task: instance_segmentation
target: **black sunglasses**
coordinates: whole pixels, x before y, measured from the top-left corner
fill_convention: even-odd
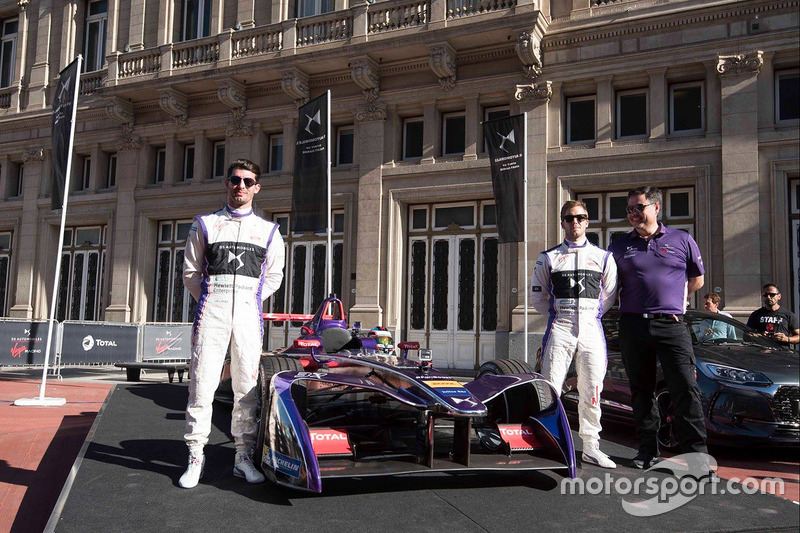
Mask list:
[[[245,187],[249,188],[254,186],[257,183],[255,179],[251,178],[244,178],[237,176],[228,176],[228,180],[232,185],[237,186],[244,182]]]
[[[764,297],[774,297],[780,295],[780,293],[772,293],[766,292],[761,294]]]
[[[651,205],[654,205],[654,203],[650,203],[646,204],[638,204],[635,206],[627,206],[625,209],[628,214],[632,214],[635,210],[641,212],[643,212],[645,208]]]
[[[574,215],[569,214],[571,215],[566,215],[561,218],[568,223],[572,223],[574,220],[578,220],[580,223],[589,219],[588,215],[584,214]]]

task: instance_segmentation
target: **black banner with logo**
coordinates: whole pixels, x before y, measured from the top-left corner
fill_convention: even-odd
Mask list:
[[[0,320],[0,366],[7,366],[43,364],[48,330],[48,323],[44,321],[26,321]],[[54,324],[51,342],[51,361],[56,352],[58,323]]]
[[[329,119],[329,93],[327,92],[321,96],[311,101],[299,109],[293,180],[291,223],[293,231],[304,232],[316,232],[326,230],[328,221],[328,181],[327,177],[330,158]]]
[[[524,242],[524,173],[525,163],[524,114],[483,122],[484,137],[488,144],[496,209],[499,243]]]
[[[142,361],[158,361],[189,360],[191,356],[191,324],[145,324],[143,327],[141,357]]]
[[[62,328],[61,361],[62,365],[73,364],[91,364],[125,362],[135,362],[137,358],[138,326],[134,325],[98,323],[86,323],[64,322]]]
[[[52,128],[52,177],[51,210],[61,209],[63,205],[63,194],[65,190],[66,179],[68,168],[69,153],[71,149],[72,126],[75,115],[75,97],[78,89],[79,79],[79,59],[74,59],[60,74],[53,103]]]

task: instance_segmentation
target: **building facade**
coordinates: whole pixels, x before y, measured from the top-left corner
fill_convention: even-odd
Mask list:
[[[800,263],[799,0],[389,0],[348,4],[347,0],[0,0],[0,316],[42,319],[48,315],[56,253],[63,254],[57,310],[59,320],[101,320],[111,322],[179,322],[191,320],[194,304],[181,282],[183,247],[192,216],[217,209],[224,200],[223,181],[228,162],[240,157],[254,159],[264,171],[255,210],[280,224],[288,248],[285,283],[264,309],[283,312],[310,312],[324,296],[325,235],[293,233],[289,214],[298,106],[330,89],[332,97],[334,291],[342,297],[353,321],[383,326],[433,349],[439,366],[470,368],[494,357],[521,356],[528,279],[538,252],[561,241],[558,210],[566,199],[583,199],[589,206],[591,239],[602,246],[628,227],[624,211],[627,190],[644,183],[664,189],[664,222],[693,233],[705,257],[707,290],[721,293],[726,310],[741,318],[760,305],[760,286],[771,281],[783,287],[783,303],[797,312]],[[522,244],[498,244],[489,165],[480,122],[516,113],[527,113],[529,263],[524,265]],[[51,109],[58,73],[78,54],[84,55],[65,242],[57,253],[60,214],[51,210]],[[271,324],[265,345],[279,347],[297,333],[299,323]],[[530,310],[530,332],[541,332],[546,322]]]

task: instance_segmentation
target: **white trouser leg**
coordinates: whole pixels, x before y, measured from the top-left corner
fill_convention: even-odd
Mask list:
[[[234,439],[237,452],[245,452],[250,453],[255,444],[257,427],[255,419],[258,403],[261,399],[256,397],[255,389],[261,352],[262,342],[259,322],[248,324],[236,324],[231,342],[231,374],[234,397],[231,425],[231,432]]]
[[[547,342],[542,351],[542,374],[547,380],[551,382],[560,395],[567,373],[572,361],[575,348],[576,340],[570,332],[558,327],[555,323],[551,328]]]
[[[580,398],[578,410],[580,425],[579,434],[584,443],[591,442],[599,442],[601,427],[601,410],[600,399],[607,366],[607,359],[605,345],[599,335],[587,336],[586,340],[579,343],[576,359],[578,390]]]
[[[203,447],[207,444],[211,428],[212,413],[214,394],[218,386],[226,352],[230,338],[230,329],[226,327],[205,327],[201,326],[194,338],[190,368],[189,397],[186,412],[186,431],[184,438],[191,452],[202,452]]]

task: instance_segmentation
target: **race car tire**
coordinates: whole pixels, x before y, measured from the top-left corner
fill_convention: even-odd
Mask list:
[[[507,393],[509,403],[515,403],[525,405],[532,400],[534,400],[533,405],[538,405],[538,412],[547,408],[554,402],[554,395],[548,384],[541,381],[535,381],[532,384],[536,392],[537,399],[531,399],[530,389],[525,387],[518,387]],[[477,377],[479,378],[486,375],[526,374],[535,373],[532,367],[527,362],[511,359],[497,359],[483,363],[479,369]]]
[[[257,436],[255,449],[253,451],[253,464],[260,468],[263,454],[263,448],[268,428],[262,423],[266,421],[270,408],[270,384],[273,376],[279,372],[286,371],[302,371],[303,367],[300,360],[284,356],[272,355],[267,356],[262,356],[259,365],[259,371],[256,386],[256,394],[259,399],[257,412],[256,416],[257,420]]]
[[[500,375],[520,373],[534,373],[533,368],[525,362],[512,359],[497,359],[485,363],[479,368],[478,377],[488,374],[496,375]]]
[[[656,395],[656,402],[658,406],[660,417],[660,425],[657,434],[657,440],[659,445],[662,449],[675,450],[679,448],[679,440],[675,429],[674,416],[674,407],[670,392],[665,388],[661,388]]]

